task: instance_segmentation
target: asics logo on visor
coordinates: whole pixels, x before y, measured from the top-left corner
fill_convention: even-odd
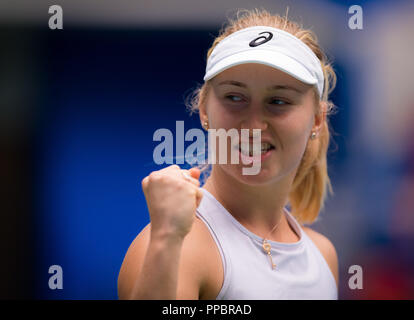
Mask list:
[[[259,35],[262,34],[268,34],[268,36],[261,36],[256,38],[249,43],[250,48],[251,47],[255,47],[263,44],[269,41],[273,38],[273,33],[266,31],[259,33]],[[261,40],[262,39],[264,40]]]

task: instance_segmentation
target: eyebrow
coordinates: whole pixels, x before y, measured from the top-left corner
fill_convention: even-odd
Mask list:
[[[276,85],[267,88],[267,91],[274,90],[291,90],[299,93],[303,93],[303,91],[295,87],[286,85]],[[231,80],[226,80],[221,82],[217,85],[222,85],[227,84],[237,86],[244,88],[247,88],[247,85],[243,83],[237,81]]]

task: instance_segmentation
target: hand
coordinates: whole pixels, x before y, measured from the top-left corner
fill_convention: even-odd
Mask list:
[[[183,170],[177,165],[172,165],[161,170],[152,172],[142,180],[142,187],[146,199],[151,221],[151,237],[176,237],[183,239],[190,231],[195,217],[196,209],[201,201],[203,194],[199,186],[200,169],[194,168],[187,170]],[[190,177],[186,179],[181,172],[187,172]]]

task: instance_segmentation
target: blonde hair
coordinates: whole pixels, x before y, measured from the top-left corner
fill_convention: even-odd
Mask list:
[[[242,9],[237,12],[236,20],[229,18],[229,23],[221,29],[207,53],[207,60],[215,47],[220,41],[234,32],[249,27],[263,25],[278,28],[290,33],[298,38],[306,44],[315,54],[320,61],[324,75],[324,87],[321,100],[315,87],[315,113],[326,112],[326,117],[318,138],[308,143],[302,159],[296,173],[288,199],[291,208],[291,212],[300,223],[311,223],[315,221],[323,207],[328,192],[333,193],[331,184],[327,170],[327,154],[330,138],[328,115],[334,113],[335,105],[330,101],[328,101],[328,96],[334,88],[336,84],[336,75],[331,64],[318,44],[317,37],[311,30],[305,29],[297,23],[289,20],[286,11],[286,16],[273,15],[264,9],[258,9],[248,10]],[[200,105],[205,104],[210,85],[208,80],[200,87],[195,90],[187,105],[191,112],[197,112]],[[327,108],[321,109],[321,102]]]

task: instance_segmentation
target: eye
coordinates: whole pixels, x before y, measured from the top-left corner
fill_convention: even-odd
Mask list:
[[[291,103],[290,103],[283,99],[275,98],[271,98],[267,106],[267,108],[271,113],[278,114],[283,114],[289,111],[290,109]]]
[[[289,105],[289,103],[287,101],[276,98],[274,98],[270,100],[270,104],[273,105]]]
[[[227,95],[225,98],[233,102],[239,102],[243,101],[243,98],[239,96],[233,95]]]

